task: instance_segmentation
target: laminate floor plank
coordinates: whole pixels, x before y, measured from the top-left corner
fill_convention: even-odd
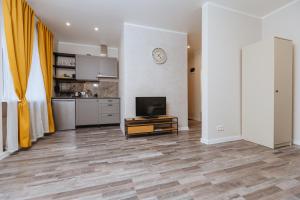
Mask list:
[[[0,162],[0,199],[7,200],[106,200],[227,200],[233,199],[238,200],[274,200],[278,199],[295,200],[300,199],[300,150],[298,146],[285,147],[275,151],[259,145],[244,141],[238,141],[208,146],[200,143],[201,131],[201,124],[195,121],[190,121],[190,131],[180,131],[179,135],[171,134],[143,137],[125,138],[118,127],[102,127],[84,128],[73,131],[58,132],[53,135],[47,136],[37,142],[28,150],[18,152]]]

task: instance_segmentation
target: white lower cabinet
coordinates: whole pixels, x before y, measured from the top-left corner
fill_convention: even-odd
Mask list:
[[[119,99],[77,99],[76,102],[76,126],[93,125],[99,125],[104,124],[102,125],[113,124],[119,124],[120,122],[120,103]]]
[[[98,100],[96,99],[76,99],[76,126],[90,125],[94,125],[98,124],[99,120],[98,119],[98,109],[94,109],[98,107]]]
[[[120,104],[119,99],[101,99],[99,100],[100,116],[100,124],[113,124],[120,123]]]
[[[100,119],[101,124],[115,124],[120,123],[120,117],[118,113],[114,113],[116,114],[102,114],[101,117],[101,121]]]

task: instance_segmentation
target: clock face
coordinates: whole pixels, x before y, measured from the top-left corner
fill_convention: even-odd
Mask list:
[[[165,51],[161,48],[155,48],[152,53],[152,55],[153,59],[156,64],[162,64],[166,63],[167,59],[167,55]]]

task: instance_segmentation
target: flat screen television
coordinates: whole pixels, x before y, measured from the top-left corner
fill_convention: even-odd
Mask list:
[[[136,97],[136,116],[149,117],[154,117],[162,115],[166,115],[166,97]]]

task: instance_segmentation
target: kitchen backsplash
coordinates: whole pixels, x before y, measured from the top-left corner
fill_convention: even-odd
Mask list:
[[[100,81],[98,82],[90,82],[64,83],[60,83],[59,86],[59,90],[60,92],[55,93],[56,95],[54,96],[59,97],[67,97],[74,96],[75,92],[84,92],[90,97],[118,97],[118,82],[116,81]]]

